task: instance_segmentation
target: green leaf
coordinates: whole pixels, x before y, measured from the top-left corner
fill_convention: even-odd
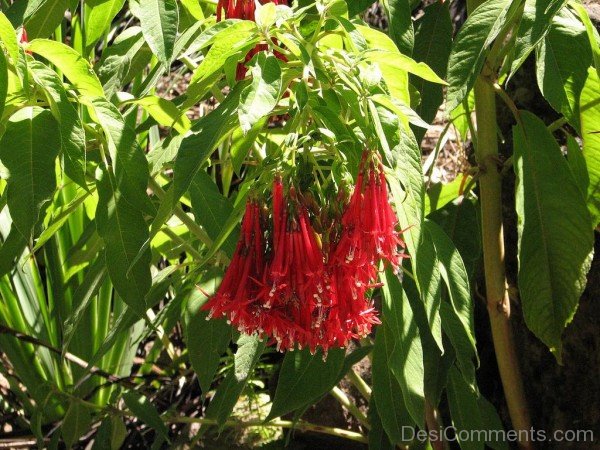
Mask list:
[[[88,98],[103,97],[104,93],[101,84],[88,61],[72,48],[59,42],[45,39],[35,39],[27,46],[27,50],[42,56],[64,73],[74,86],[79,90],[80,94]]]
[[[501,31],[513,2],[509,0],[488,0],[474,10],[460,30],[457,36],[449,59],[447,80],[449,84],[446,102],[446,110],[451,111],[459,105],[474,85],[476,79],[482,68],[491,44]],[[518,6],[518,2],[514,2],[514,6]]]
[[[424,428],[425,410],[423,351],[422,349],[419,330],[414,319],[412,310],[400,283],[399,278],[391,270],[387,270],[382,280],[384,284],[383,291],[383,321],[390,333],[385,336],[389,337],[392,345],[392,351],[388,355],[388,364],[400,385],[406,406],[414,422],[418,424],[420,428]]]
[[[127,102],[142,106],[159,124],[165,127],[173,127],[179,134],[184,134],[191,128],[191,123],[188,117],[181,111],[177,107],[172,101],[154,95],[150,95]]]
[[[235,126],[240,95],[245,83],[238,83],[222,103],[212,112],[198,120],[191,128],[191,133],[182,142],[175,161],[173,186],[175,202],[186,192],[199,169],[212,153],[217,144],[229,134]]]
[[[542,121],[532,114],[521,111],[522,126],[514,127],[515,171],[518,179],[516,191],[516,208],[518,216],[519,251],[519,289],[525,321],[530,329],[560,358],[562,331],[572,319],[578,306],[579,298],[586,284],[586,276],[590,266],[594,240],[590,217],[584,199],[563,155],[557,143]],[[569,205],[569,215],[565,214],[565,205]]]
[[[190,361],[197,376],[203,396],[209,391],[215,374],[218,368],[221,356],[226,350],[231,338],[231,327],[223,320],[207,320],[207,313],[200,311],[201,307],[218,288],[222,277],[213,277],[201,284],[201,291],[195,288],[187,301],[185,335],[188,348]]]
[[[437,75],[428,65],[423,62],[418,62],[410,57],[402,54],[396,51],[395,52],[384,50],[368,50],[365,54],[367,60],[379,63],[383,71],[388,67],[398,71],[405,71],[428,81],[442,85],[446,85],[446,82]]]
[[[536,68],[538,85],[543,95],[554,109],[562,113],[569,122],[578,130],[580,129],[579,112],[579,102],[581,93],[588,75],[588,69],[592,60],[592,55],[585,28],[570,11],[565,9],[555,16],[551,29],[537,50]]]
[[[397,166],[392,176],[387,177],[400,225],[404,231],[403,236],[412,259],[416,261],[418,257],[418,249],[421,239],[421,225],[423,221],[424,207],[424,188],[420,149],[412,133],[408,130],[400,129],[401,137],[399,145],[391,151],[396,157]]]
[[[408,0],[385,0],[382,2],[386,11],[388,19],[389,27],[388,31],[390,36],[400,51],[404,54],[410,56],[412,54],[415,39],[411,13],[411,8]]]
[[[472,358],[476,358],[475,330],[474,321],[474,307],[471,296],[469,278],[461,256],[452,241],[438,225],[431,221],[426,221],[425,226],[434,244],[439,264],[440,273],[446,285],[451,306],[457,320],[456,326],[452,329],[460,335],[461,341],[467,343],[457,348],[457,355],[463,371],[472,368]],[[447,333],[454,345],[456,340],[453,335]],[[442,317],[442,326],[444,322]]]
[[[190,83],[197,82],[209,77],[215,73],[221,70],[227,60],[238,53],[249,49],[258,42],[258,28],[255,22],[249,21],[239,21],[225,28],[221,28],[213,38],[213,44],[202,62],[195,71],[192,76]]]
[[[514,52],[515,56],[511,64],[509,79],[520,68],[530,54],[544,38],[548,32],[552,23],[553,18],[558,12],[567,2],[567,0],[525,0],[525,4],[523,14],[519,26],[515,43]]]
[[[597,30],[592,22],[588,13],[584,6],[576,2],[571,2],[570,5],[576,12],[582,22],[585,26],[592,52],[594,64],[598,76],[600,77],[600,37]]]
[[[105,244],[105,257],[111,280],[122,299],[139,315],[144,315],[147,307],[145,297],[151,286],[150,263],[151,255],[148,249],[143,250],[139,257],[138,254],[149,237],[148,229],[143,214],[143,209],[149,201],[146,192],[149,174],[147,162],[135,139],[135,134],[125,123],[118,110],[111,104],[98,98],[93,104],[91,110],[105,131],[112,165],[103,168],[101,176],[97,183],[99,199],[96,215],[97,229]]]
[[[140,7],[138,13],[143,33],[147,43],[163,65],[168,68],[172,60],[179,19],[178,9],[176,0],[139,0]]]
[[[449,56],[452,48],[452,41],[453,27],[447,2],[435,2],[424,9],[424,14],[417,22],[413,54],[416,61],[425,63],[442,79],[446,77]],[[443,101],[443,87],[437,83],[430,82],[411,74],[410,83],[420,92],[421,102],[414,106],[415,111],[426,122],[431,123]],[[418,142],[422,141],[425,131],[413,127]]]
[[[393,450],[396,448],[390,440],[383,427],[381,417],[377,409],[377,405],[375,401],[371,400],[369,407],[368,418],[371,428],[368,435],[369,441],[369,450]]]
[[[378,327],[376,334],[375,345],[373,350],[372,361],[373,392],[371,402],[374,402],[378,411],[385,411],[385,413],[379,415],[384,430],[389,438],[394,444],[407,442],[406,441],[403,431],[403,427],[413,427],[414,423],[408,411],[402,394],[402,390],[396,378],[391,371],[388,364],[388,358],[392,351],[393,343],[393,338],[389,329],[384,325]]]
[[[14,67],[19,59],[19,46],[15,29],[7,17],[0,11],[0,40],[4,44],[11,59],[12,64]]]
[[[473,387],[467,384],[456,368],[451,368],[447,390],[448,401],[450,409],[452,420],[459,436],[462,430],[464,435],[468,438],[459,440],[462,449],[469,450],[483,450],[485,446],[485,442],[477,431],[485,429],[483,420],[480,413],[478,400],[479,396]]]
[[[343,349],[331,349],[328,353],[326,361],[320,348],[313,354],[307,349],[286,352],[279,375],[277,387],[271,410],[266,420],[276,418],[307,405],[313,402],[331,390],[339,380],[339,375],[344,363],[345,353]]]
[[[252,69],[252,83],[243,90],[241,94],[238,113],[241,127],[243,132],[246,133],[261,119],[270,113],[277,104],[282,85],[281,71],[277,57],[271,55],[267,56],[262,52],[257,55],[256,63]]]
[[[53,33],[61,22],[68,7],[68,0],[29,0],[27,1],[18,1],[13,3],[7,12],[7,16],[11,21],[14,27],[24,25],[30,39],[39,38],[47,38]]]
[[[111,31],[111,23],[115,17],[123,7],[125,0],[85,0],[85,26],[84,26],[86,51],[89,53],[100,39]]]
[[[102,84],[107,98],[112,98],[118,92],[123,90],[123,86],[134,78],[149,62],[152,56],[152,52],[146,44],[140,27],[130,27],[119,34],[112,45],[103,50],[101,58],[95,65],[95,69]]]
[[[429,215],[429,218],[442,227],[444,231],[450,238],[459,251],[468,274],[470,278],[473,277],[482,254],[480,223],[477,205],[475,199],[467,198],[458,199],[447,204],[442,208]]]
[[[441,282],[442,281],[436,249],[434,246],[430,231],[424,227],[423,232],[423,237],[417,251],[417,258],[414,263],[414,269],[416,276],[418,288],[425,312],[427,318],[427,322],[433,338],[441,351],[444,351],[442,340],[442,333],[440,311],[442,287]]]
[[[128,409],[138,418],[149,426],[160,435],[163,439],[168,440],[168,430],[155,407],[146,397],[132,390],[123,393],[122,397]]]
[[[56,188],[55,161],[60,149],[61,142],[58,125],[50,112],[37,107],[26,107],[15,113],[9,120],[6,126],[6,130],[0,141],[0,159],[9,172],[7,191],[7,202],[14,225],[26,240],[32,239],[35,226],[40,218],[40,213],[46,204],[51,198]]]
[[[219,386],[206,411],[206,418],[216,420],[221,427],[228,418],[245,386],[253,370],[265,348],[265,343],[260,340],[257,336],[250,336],[242,334],[237,341],[238,349],[234,358],[234,365],[229,371],[225,379]]]
[[[225,224],[233,211],[233,207],[228,199],[221,194],[217,186],[207,172],[201,170],[197,173],[192,182],[189,189],[192,208],[196,220],[206,231],[209,236],[214,242],[219,236]],[[231,257],[234,252],[237,240],[235,235],[230,235],[223,245],[223,249],[227,255]]]
[[[589,186],[587,190],[587,202],[592,218],[592,226],[594,227],[600,223],[600,77],[596,71],[590,68],[588,72],[588,78],[581,95],[581,106],[580,111],[583,145],[583,151],[589,179]]]
[[[56,73],[38,61],[29,61],[29,65],[34,81],[43,90],[55,118],[60,124],[59,130],[61,137],[66,175],[86,190],[87,184],[85,178],[86,143],[84,128],[77,111],[70,101],[61,80]]]
[[[72,448],[89,428],[92,418],[90,410],[85,406],[81,404],[78,400],[73,400],[70,404],[62,423],[61,432],[67,448]]]
[[[507,441],[501,437],[505,436],[505,430],[501,420],[495,408],[486,398],[479,394],[478,401],[478,405],[482,420],[484,430],[491,430],[487,435],[490,438],[486,440],[486,444],[491,448],[495,450],[508,450],[509,448]]]
[[[8,66],[6,57],[3,51],[0,51],[0,119],[4,111],[5,103],[8,90]]]
[[[590,181],[586,161],[583,152],[575,138],[571,135],[567,135],[567,160],[574,178],[584,198],[588,198],[588,192]],[[590,210],[590,214],[593,215],[591,209]]]

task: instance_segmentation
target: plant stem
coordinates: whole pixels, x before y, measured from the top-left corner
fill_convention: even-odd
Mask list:
[[[372,389],[366,382],[354,369],[350,369],[347,375],[348,379],[352,384],[361,394],[367,401],[371,398]]]
[[[339,428],[328,427],[317,425],[302,421],[296,422],[276,419],[268,422],[257,420],[243,422],[235,420],[228,420],[223,425],[230,427],[275,427],[288,428],[303,431],[313,432],[335,436],[358,442],[368,443],[368,438],[360,433],[355,432]],[[197,423],[207,425],[219,425],[216,420],[200,418],[182,417],[175,417],[165,420],[170,423],[188,423],[186,424]]]
[[[502,176],[498,167],[498,152],[495,89],[490,80],[494,80],[495,75],[490,68],[490,64],[485,64],[483,69],[476,82],[474,91],[477,128],[477,143],[475,153],[477,162],[480,167],[479,179],[482,228],[482,237],[486,288],[487,306],[498,367],[513,428],[518,432],[520,448],[533,449],[532,442],[528,439],[531,423],[510,322],[510,306],[505,269],[505,254],[503,228],[502,193]],[[468,0],[468,9],[469,13],[483,2],[483,0]]]
[[[353,415],[363,426],[369,430],[371,427],[367,418],[358,408],[339,387],[335,386],[330,392],[335,399]]]

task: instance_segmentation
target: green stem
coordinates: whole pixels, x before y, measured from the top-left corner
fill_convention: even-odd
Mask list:
[[[287,428],[309,432],[314,432],[322,434],[326,434],[362,443],[368,443],[368,438],[360,433],[355,432],[339,428],[329,427],[323,426],[301,421],[296,422],[276,419],[268,422],[257,420],[243,422],[235,420],[228,420],[223,425],[229,427],[240,427],[244,428],[255,427],[268,427]],[[191,424],[196,423],[206,425],[221,425],[215,420],[202,418],[182,417],[173,417],[166,420],[169,423],[182,423]]]
[[[498,150],[496,122],[496,105],[494,85],[489,81],[495,78],[487,63],[475,84],[475,105],[477,125],[477,144],[475,154],[480,170],[479,178],[482,230],[482,235],[486,288],[487,306],[498,367],[513,427],[518,432],[520,448],[533,449],[532,443],[527,439],[528,433],[519,431],[530,431],[531,424],[510,321],[510,307],[505,270],[505,256],[502,208],[502,177],[497,164],[499,155]],[[470,12],[483,1],[477,0],[469,0],[468,5]]]
[[[348,410],[348,412],[358,420],[363,426],[369,430],[372,429],[367,418],[339,387],[335,386],[330,392],[335,399],[344,407]]]

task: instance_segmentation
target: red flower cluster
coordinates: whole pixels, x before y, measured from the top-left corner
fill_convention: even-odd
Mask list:
[[[293,186],[285,196],[281,178],[276,179],[273,186],[272,225],[268,226],[267,215],[261,215],[261,208],[255,200],[249,201],[242,224],[242,233],[230,266],[217,293],[202,309],[210,310],[209,316],[225,316],[241,331],[248,334],[256,333],[271,337],[279,350],[308,347],[314,352],[319,345],[326,352],[329,347],[345,347],[351,339],[369,335],[373,324],[379,323],[376,311],[368,294],[369,290],[377,286],[378,266],[382,259],[396,269],[401,263],[402,254],[399,250],[403,244],[396,229],[397,221],[388,200],[387,188],[383,169],[375,153],[365,152],[355,189],[329,249],[324,251],[311,224],[309,212],[299,199]]]
[[[256,0],[219,0],[217,6],[217,22],[221,21],[223,17],[223,12],[226,19],[238,19],[255,21]],[[247,71],[246,64],[259,52],[268,50],[268,45],[264,44],[260,44],[255,47],[246,55],[244,63],[237,64],[236,80],[241,80],[245,78]],[[260,4],[271,3],[288,5],[288,0],[260,0]],[[275,56],[282,60],[286,60],[284,56],[276,52]]]

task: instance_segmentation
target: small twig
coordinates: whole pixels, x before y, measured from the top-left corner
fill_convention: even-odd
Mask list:
[[[73,354],[68,352],[63,353],[61,350],[46,343],[32,336],[23,333],[4,325],[0,324],[0,334],[6,334],[14,337],[24,342],[43,347],[84,369],[89,370],[90,374],[102,377],[114,383],[122,384],[130,388],[135,388],[136,385],[107,372],[95,366],[90,366],[87,362]]]

